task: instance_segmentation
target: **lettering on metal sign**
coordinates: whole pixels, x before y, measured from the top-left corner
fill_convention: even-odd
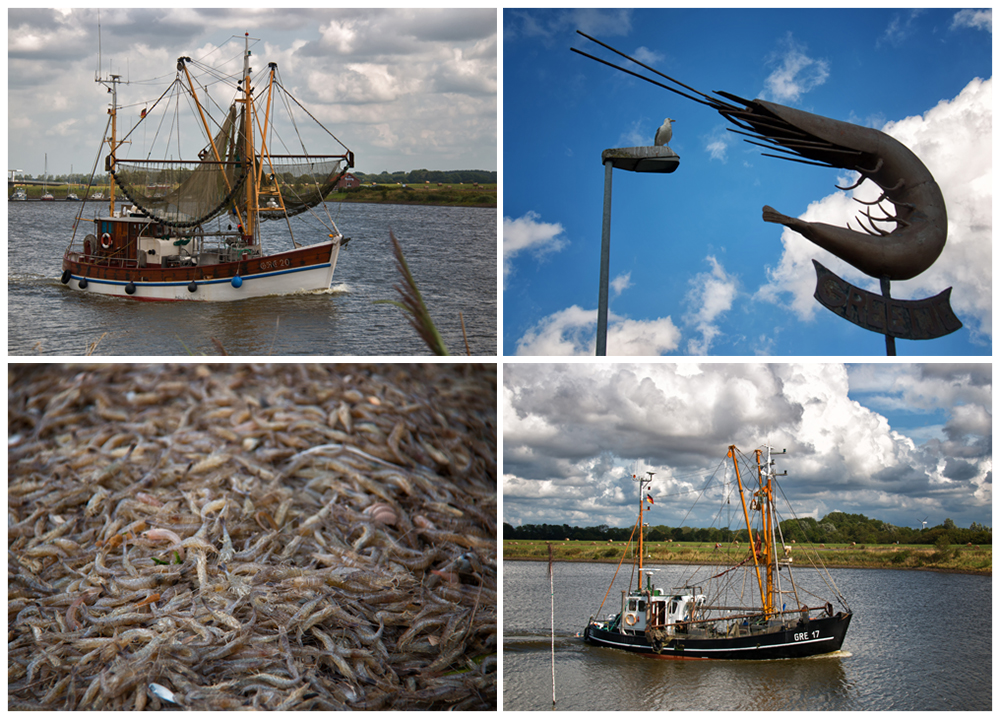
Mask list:
[[[904,300],[889,298],[863,290],[850,284],[813,259],[817,275],[817,284],[814,296],[823,306],[859,326],[874,332],[904,339],[917,340],[935,339],[954,332],[963,326],[950,306],[951,287],[933,297],[919,300]]]

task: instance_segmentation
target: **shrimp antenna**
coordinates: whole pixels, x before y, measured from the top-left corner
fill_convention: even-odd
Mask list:
[[[687,93],[634,71],[574,48],[571,51],[699,103],[715,110],[739,129],[727,128],[732,132],[764,141],[769,144],[745,140],[749,143],[788,154],[782,155],[762,153],[764,156],[823,167],[848,167],[846,159],[859,159],[864,153],[842,147],[799,130],[767,108],[760,101],[747,99],[726,91],[715,91],[714,94],[740,104],[732,104],[702,92],[665,74],[601,41],[577,29],[579,35],[607,49],[645,69],[694,94]]]
[[[726,108],[734,110],[739,109],[735,106],[729,105],[667,75],[595,38],[577,29],[578,34],[659,76],[704,98],[700,99],[640,74],[596,57],[575,48],[569,48],[574,52],[583,56],[624,72],[699,103],[717,109]]]

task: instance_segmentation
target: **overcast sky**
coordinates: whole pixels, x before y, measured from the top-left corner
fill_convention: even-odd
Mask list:
[[[119,136],[136,122],[140,109],[160,95],[174,77],[179,56],[222,58],[239,57],[245,32],[260,40],[252,48],[255,72],[275,61],[286,88],[356,155],[356,170],[369,173],[403,170],[497,169],[497,11],[493,9],[275,9],[105,9],[100,12],[103,76],[113,72],[132,82],[119,88],[119,103],[128,107],[119,117]],[[108,94],[93,80],[98,69],[98,13],[96,9],[8,9],[8,167],[41,176],[46,152],[50,175],[90,172],[107,119]],[[313,154],[327,151],[306,145]]]
[[[713,526],[710,516],[718,507],[701,507],[685,520],[695,495],[683,493],[700,488],[725,458],[730,443],[747,454],[766,443],[789,453],[778,459],[777,470],[789,473],[778,481],[798,517],[820,518],[833,511],[861,514],[905,527],[935,526],[950,518],[965,528],[975,521],[992,527],[992,369],[990,364],[604,364],[587,362],[567,364],[505,364],[503,380],[503,521],[514,525],[547,523],[577,526],[632,526],[637,515],[637,489],[630,477],[637,462],[656,474],[650,492],[657,501],[648,520],[651,525]]]
[[[871,181],[848,193],[836,190],[854,183],[857,172],[808,166],[761,156],[762,148],[746,143],[716,111],[571,52],[572,47],[642,72],[652,74],[576,34],[577,28],[702,92],[729,91],[883,131],[901,141],[919,156],[941,186],[948,212],[948,244],[934,265],[916,278],[891,284],[894,299],[925,299],[952,287],[951,304],[965,327],[942,339],[896,342],[899,356],[992,355],[992,10],[845,9],[714,9],[504,10],[504,152],[507,175],[503,202],[504,353],[508,355],[594,355],[604,184],[601,152],[607,148],[649,146],[665,117],[674,118],[672,148],[681,158],[676,173],[660,175],[615,170],[612,184],[609,355],[713,355],[826,356],[885,355],[884,336],[856,327],[816,302],[814,258],[856,286],[879,293],[879,283],[787,228],[761,221],[762,206],[769,205],[786,215],[857,228],[858,199],[875,200],[879,191]]]

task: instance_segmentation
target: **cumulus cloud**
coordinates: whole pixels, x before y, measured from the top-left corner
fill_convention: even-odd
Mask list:
[[[686,297],[690,309],[684,318],[685,324],[692,327],[700,334],[700,338],[693,338],[688,341],[687,352],[692,355],[708,355],[713,339],[720,333],[716,321],[731,308],[737,292],[737,279],[728,273],[713,255],[706,258],[711,267],[709,272],[699,273],[689,281],[691,288]]]
[[[942,189],[948,212],[948,242],[941,256],[931,268],[914,279],[893,285],[893,296],[908,299],[931,297],[951,285],[953,309],[977,341],[992,341],[992,80],[975,78],[954,99],[944,100],[923,114],[888,123],[881,129],[910,148],[927,166]],[[776,303],[784,302],[803,320],[811,319],[820,306],[812,298],[815,287],[815,275],[811,262],[814,257],[851,283],[878,292],[878,283],[787,228],[781,234],[783,251],[777,266],[768,270],[768,282],[757,290],[756,298]],[[859,205],[851,200],[851,196],[870,201],[877,198],[878,190],[870,181],[850,193],[837,192],[810,204],[800,219],[843,226],[850,220],[856,229]],[[850,185],[858,176],[842,178]]]
[[[765,80],[765,87],[762,97],[780,102],[796,102],[802,95],[825,82],[829,74],[829,63],[825,60],[812,58],[806,55],[806,46],[795,41],[790,31],[780,43],[780,47],[769,57],[768,64],[776,67]]]
[[[532,210],[519,218],[513,219],[505,216],[503,220],[503,266],[504,288],[506,288],[507,275],[512,271],[511,260],[523,250],[530,250],[538,257],[561,250],[567,242],[563,237],[564,228],[561,224],[542,222],[539,215]]]
[[[596,354],[597,310],[587,310],[574,305],[543,318],[531,328],[517,341],[517,355],[568,356],[587,356]],[[680,340],[680,332],[669,317],[655,319],[647,321],[624,318],[609,312],[607,336],[608,356],[657,356],[676,349]]]
[[[871,368],[833,364],[632,364],[576,363],[568,364],[516,364],[505,367],[502,397],[504,422],[504,522],[630,525],[635,497],[630,469],[639,461],[656,474],[654,489],[658,497],[695,491],[723,464],[729,443],[749,451],[766,441],[789,452],[780,465],[791,475],[781,486],[800,516],[820,517],[832,511],[858,512],[898,524],[908,523],[914,511],[966,525],[990,519],[992,457],[989,385],[979,365],[880,365]],[[853,384],[861,374],[885,369],[897,374],[901,393],[907,376],[922,388],[923,402],[948,416],[940,438],[917,442],[905,431],[893,429],[887,417],[854,396]],[[657,504],[657,523],[708,527],[716,507],[686,517],[689,503],[681,500]]]

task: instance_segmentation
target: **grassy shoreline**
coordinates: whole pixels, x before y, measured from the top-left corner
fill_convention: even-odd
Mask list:
[[[986,544],[979,547],[953,546],[943,550],[927,545],[853,545],[832,544],[823,546],[811,545],[793,545],[790,553],[794,566],[811,566],[806,555],[815,550],[828,568],[902,569],[959,573],[992,576],[992,547]],[[643,545],[648,555],[643,564],[720,565],[735,564],[746,556],[746,548],[723,546],[716,550],[714,543],[649,542]],[[551,542],[554,561],[617,563],[625,550],[624,542],[600,543],[582,541]],[[503,560],[548,561],[548,541],[503,540]],[[633,552],[631,548],[623,560],[631,564]]]

